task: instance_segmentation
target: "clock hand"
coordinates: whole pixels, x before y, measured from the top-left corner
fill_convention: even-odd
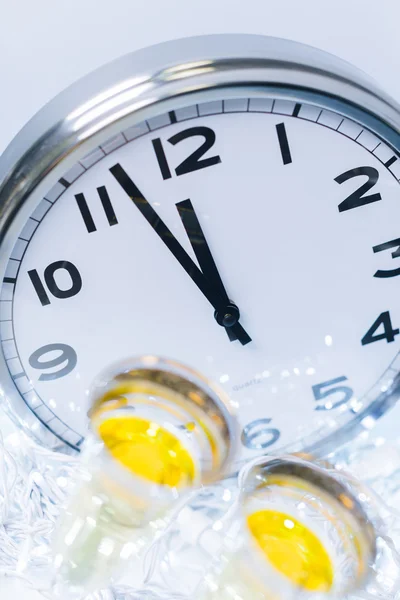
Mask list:
[[[215,289],[219,290],[220,296],[226,306],[233,305],[228,296],[210,250],[206,239],[190,199],[180,202],[176,205],[184,227],[203,273],[212,284]],[[225,327],[230,341],[238,339],[232,327]],[[216,310],[215,317],[219,323],[220,316]]]
[[[230,302],[226,302],[225,298],[221,293],[221,288],[215,285],[215,272],[213,272],[212,281],[200,270],[174,236],[128,175],[121,165],[118,163],[109,169],[112,174],[154,230],[215,309],[215,318],[219,325],[232,330],[238,340],[244,345],[252,340],[239,322],[240,314],[238,307]]]

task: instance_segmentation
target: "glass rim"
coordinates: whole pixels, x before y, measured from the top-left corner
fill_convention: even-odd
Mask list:
[[[379,535],[367,511],[364,507],[366,503],[357,496],[357,491],[352,489],[351,480],[347,483],[339,480],[340,472],[335,476],[332,472],[335,466],[329,465],[330,471],[313,461],[313,457],[309,456],[305,457],[293,454],[258,457],[246,465],[239,475],[238,484],[240,492],[241,506],[245,507],[245,500],[261,489],[268,487],[268,481],[263,482],[261,477],[280,476],[294,483],[301,481],[307,483],[313,490],[320,490],[323,497],[333,501],[333,505],[338,507],[339,511],[345,514],[355,523],[361,542],[360,562],[363,568],[357,575],[352,583],[339,593],[342,594],[352,594],[364,589],[372,576],[372,566],[378,558],[377,539]],[[333,590],[319,593],[318,597],[324,598],[337,596],[337,592]]]
[[[239,427],[227,394],[216,384],[197,371],[176,360],[152,355],[144,355],[128,358],[114,363],[104,370],[95,378],[89,393],[90,407],[88,413],[91,423],[92,434],[101,442],[101,437],[95,425],[96,417],[101,414],[103,409],[110,403],[110,416],[116,412],[112,410],[112,403],[118,393],[141,394],[160,396],[179,408],[188,408],[192,410],[194,418],[202,412],[208,416],[218,431],[223,452],[216,460],[212,467],[200,471],[199,483],[207,485],[230,475],[238,447]],[[200,424],[211,446],[214,442],[212,432],[208,431],[204,423]],[[128,397],[126,406],[135,406]]]

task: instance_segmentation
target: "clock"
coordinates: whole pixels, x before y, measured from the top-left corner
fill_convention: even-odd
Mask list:
[[[90,383],[100,370],[119,359],[149,353],[183,361],[226,389],[241,427],[239,461],[282,448],[328,452],[363,428],[368,428],[399,396],[399,385],[400,165],[399,108],[367,76],[336,58],[309,47],[283,40],[249,35],[215,35],[170,42],[120,58],[74,84],[46,106],[20,132],[1,158],[0,219],[1,251],[1,394],[10,415],[43,444],[56,450],[77,451],[85,438]]]

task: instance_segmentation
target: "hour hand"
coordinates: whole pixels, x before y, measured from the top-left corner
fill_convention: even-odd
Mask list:
[[[216,309],[214,314],[215,318],[220,325],[225,327],[227,333],[230,341],[234,341],[238,339],[236,323],[232,324],[234,320],[238,321],[240,315],[239,310],[230,300],[228,296],[202,229],[190,199],[177,203],[177,208],[183,224],[201,269],[205,277],[210,281],[212,285],[219,293],[222,302],[220,308]],[[238,335],[243,338],[243,331]]]
[[[160,238],[211,304],[215,310],[214,316],[218,324],[224,327],[228,332],[230,340],[238,339],[243,346],[252,340],[239,322],[240,314],[238,307],[230,302],[210,251],[192,206],[189,200],[179,203],[178,210],[201,268],[196,265],[131,179],[119,163],[109,169],[112,174]],[[199,244],[196,245],[187,229],[190,225],[198,235]]]

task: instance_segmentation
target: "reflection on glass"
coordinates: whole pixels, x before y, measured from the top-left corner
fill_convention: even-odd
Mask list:
[[[56,532],[53,547],[56,567],[60,578],[75,590],[88,590],[110,584],[110,577],[120,572],[124,564],[133,557],[139,557],[142,552],[169,521],[172,508],[192,490],[203,483],[207,484],[223,476],[229,467],[234,451],[236,436],[236,423],[228,408],[229,404],[223,393],[195,372],[175,362],[151,357],[140,357],[117,365],[97,379],[92,389],[90,417],[92,434],[83,453],[89,473],[86,481],[79,486],[62,517]]]
[[[295,456],[261,458],[241,479],[242,486],[239,507],[224,541],[224,551],[218,565],[207,577],[200,596],[201,600],[264,600],[314,596],[342,596],[360,589],[365,583],[375,556],[375,532],[361,504],[348,488],[329,472],[317,465]]]

